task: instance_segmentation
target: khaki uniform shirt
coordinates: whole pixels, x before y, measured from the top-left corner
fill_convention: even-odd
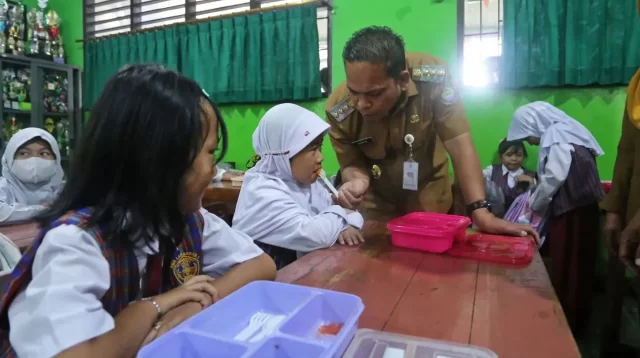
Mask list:
[[[336,88],[328,99],[327,106],[328,121],[331,126],[329,134],[341,168],[356,167],[371,174],[373,166],[380,169],[379,175],[372,175],[370,188],[360,209],[367,219],[385,220],[414,211],[448,212],[452,203],[451,187],[448,174],[448,159],[443,142],[468,132],[469,126],[461,99],[452,87],[449,71],[445,62],[431,55],[414,53],[407,53],[407,66],[411,76],[408,89],[394,113],[380,121],[366,121],[360,113],[350,105],[349,92],[345,82]],[[413,159],[419,164],[418,177],[418,191],[403,190],[403,173],[404,163],[408,158],[408,146],[404,141],[405,134],[412,134],[415,139],[413,146]]]
[[[632,122],[626,109],[622,122],[622,131],[615,163],[611,189],[600,204],[601,208],[609,212],[617,213],[621,215],[625,226],[640,208],[640,130]]]

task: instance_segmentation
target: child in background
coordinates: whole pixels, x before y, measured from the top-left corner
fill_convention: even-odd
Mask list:
[[[523,161],[527,158],[527,154],[523,141],[510,141],[502,140],[499,145],[498,152],[500,163],[489,166],[483,170],[483,174],[486,180],[493,182],[501,189],[504,196],[504,211],[506,212],[516,198],[527,190],[529,186],[534,184],[535,172],[524,169],[522,166]]]
[[[0,223],[5,224],[29,220],[45,209],[47,205],[54,201],[62,187],[63,172],[58,144],[52,135],[40,128],[25,128],[16,133],[7,144],[2,160],[2,178],[0,178]]]
[[[359,231],[363,224],[363,218],[358,212],[347,210],[333,203],[330,192],[318,182],[316,170],[320,169],[323,161],[321,150],[323,139],[330,126],[314,113],[294,104],[281,104],[270,109],[263,117],[253,135],[253,146],[260,159],[255,166],[246,172],[233,221],[233,227],[243,232],[262,244],[268,250],[272,247],[282,248],[303,253],[332,246],[337,240],[342,244],[353,245],[364,241]],[[289,263],[280,256],[276,263],[280,267]],[[290,257],[288,261],[296,260]]]
[[[258,248],[249,237],[231,228],[220,219],[201,209],[201,199],[215,172],[215,163],[222,158],[213,158],[220,132],[223,144],[222,157],[226,149],[226,131],[218,110],[195,82],[179,74],[154,65],[134,65],[123,68],[109,80],[93,108],[89,125],[75,154],[65,187],[56,201],[38,219],[42,229],[13,272],[0,308],[0,330],[3,347],[2,356],[39,357],[88,357],[95,356],[134,357],[142,345],[169,330],[214,302],[253,280],[272,280],[276,274],[274,262]]]
[[[551,261],[550,277],[573,333],[579,336],[586,327],[592,294],[592,279],[594,274],[599,228],[599,210],[598,203],[604,196],[596,164],[596,157],[605,154],[595,139],[584,126],[557,108],[545,102],[535,102],[521,107],[515,113],[508,134],[507,141],[526,140],[531,144],[539,146],[538,171],[540,182],[529,199],[530,207],[536,213],[547,213],[550,217],[548,225],[547,247]]]

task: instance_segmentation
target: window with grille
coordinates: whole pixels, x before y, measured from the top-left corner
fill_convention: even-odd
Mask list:
[[[464,85],[478,87],[498,84],[500,60],[502,52],[503,24],[503,0],[459,0],[459,13],[463,13],[458,21],[462,21],[463,25],[462,54],[462,69]]]
[[[89,39],[123,33],[193,20],[208,18],[256,9],[300,3],[305,2],[301,0],[84,0],[85,13],[85,38]],[[319,6],[318,11],[319,50],[320,58],[320,69],[329,68],[329,42],[330,10],[325,6]]]

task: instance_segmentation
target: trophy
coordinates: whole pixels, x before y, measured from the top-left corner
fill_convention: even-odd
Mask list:
[[[51,56],[51,40],[49,34],[45,29],[44,11],[47,5],[48,0],[38,0],[38,6],[41,10],[36,12],[37,34],[38,42],[38,53],[43,53],[48,56]]]
[[[54,10],[49,10],[45,17],[47,26],[51,41],[51,53],[53,56],[55,62],[64,63],[64,51],[62,47],[62,39],[60,33],[60,18],[58,14]]]
[[[37,11],[35,8],[31,8],[27,14],[27,22],[29,29],[29,37],[30,41],[29,48],[29,54],[38,54],[40,46],[39,43],[38,34]]]
[[[0,0],[0,54],[5,53],[6,49],[6,43],[5,26],[7,18],[8,4],[5,0]]]
[[[10,23],[8,45],[10,53],[16,55],[20,55],[24,54],[24,41],[23,37],[24,33],[24,26],[23,22],[24,12],[24,8],[21,4],[17,4],[9,10],[9,25]]]
[[[25,7],[21,4],[17,4],[13,9],[15,21],[12,26],[16,28],[17,36],[16,40],[17,54],[24,55],[25,51],[25,46],[24,37],[25,33],[24,16]]]

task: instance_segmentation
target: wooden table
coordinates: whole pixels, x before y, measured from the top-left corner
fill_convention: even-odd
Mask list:
[[[206,210],[218,216],[224,220],[230,225],[235,211],[235,207],[239,196],[241,187],[237,186],[233,186],[231,182],[225,181],[221,182],[213,183],[205,190],[202,201],[202,207]]]
[[[384,225],[367,223],[364,231],[367,242],[360,247],[347,247],[338,245],[326,250],[320,250],[309,254],[278,272],[277,281],[330,289],[355,294],[362,298],[366,307],[360,321],[360,327],[481,346],[491,349],[501,357],[558,357],[567,358],[581,356],[568,326],[562,309],[557,299],[540,256],[536,255],[530,266],[520,269],[391,247]]]
[[[205,191],[203,198],[203,203],[218,202],[236,202],[238,199],[241,187],[237,186],[233,186],[231,182],[225,181],[222,182],[212,183]]]
[[[10,239],[22,250],[26,249],[34,239],[38,236],[39,232],[39,228],[37,223],[26,223],[22,224],[13,225],[5,226],[0,226],[0,233],[6,236]]]

